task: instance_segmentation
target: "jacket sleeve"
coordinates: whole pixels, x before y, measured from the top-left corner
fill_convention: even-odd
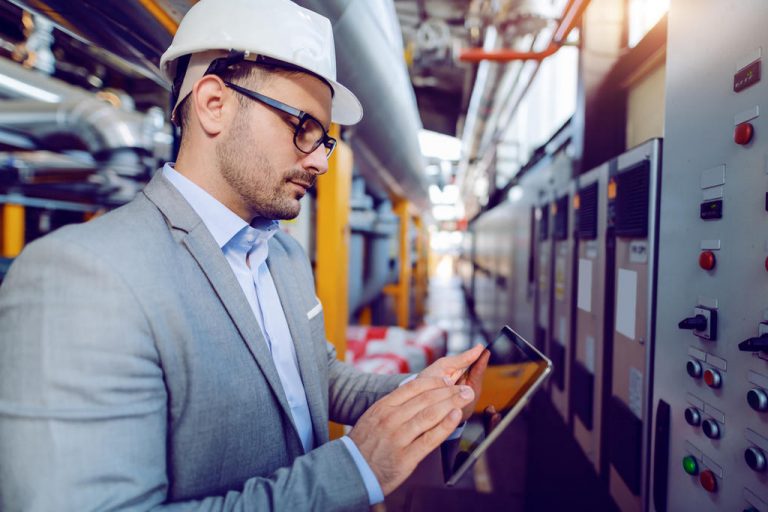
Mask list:
[[[354,461],[341,441],[330,442],[298,458],[293,464],[263,477],[250,478],[241,488],[220,496],[202,497],[194,502],[168,503],[167,442],[167,399],[162,362],[155,346],[151,325],[131,287],[106,260],[66,238],[54,235],[30,244],[13,265],[0,290],[0,511],[81,511],[114,509],[151,510],[368,510],[368,495]]]
[[[354,425],[362,414],[375,402],[398,387],[398,385],[409,375],[379,375],[362,372],[349,365],[338,360],[336,356],[336,350],[332,344],[327,343],[327,351],[330,385],[329,389],[330,419],[341,424]]]

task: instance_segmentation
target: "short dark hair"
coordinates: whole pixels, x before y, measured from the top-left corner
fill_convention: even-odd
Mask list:
[[[231,65],[221,71],[216,73],[222,80],[237,83],[243,83],[251,87],[258,87],[267,82],[270,78],[276,74],[287,76],[301,75],[301,71],[286,69],[276,66],[243,61]],[[188,127],[189,119],[191,111],[190,94],[179,103],[176,112],[176,116],[177,124],[180,129],[180,138],[183,139],[184,132]],[[237,97],[240,104],[244,106],[248,105],[248,99],[238,94]]]

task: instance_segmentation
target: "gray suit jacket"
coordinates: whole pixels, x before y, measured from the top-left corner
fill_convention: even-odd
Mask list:
[[[128,205],[88,223],[64,228],[29,245],[14,263],[0,291],[0,510],[71,511],[168,508],[188,510],[367,510],[369,497],[353,460],[341,441],[328,442],[328,419],[351,425],[372,403],[396,387],[402,378],[365,375],[336,360],[332,346],[325,341],[322,310],[315,295],[311,268],[299,244],[282,232],[270,241],[268,261],[293,338],[318,448],[304,454],[272,359],[257,322],[222,252],[195,211],[159,172],[140,195]]]

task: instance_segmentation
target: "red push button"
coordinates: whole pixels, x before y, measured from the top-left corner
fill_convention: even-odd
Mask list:
[[[754,134],[754,129],[752,124],[748,122],[739,124],[735,127],[734,134],[734,140],[737,144],[741,145],[745,145],[749,143],[752,139]]]
[[[712,388],[719,388],[722,383],[722,379],[719,373],[715,370],[710,368],[704,372],[704,380],[707,385]]]
[[[699,257],[699,266],[703,269],[709,271],[714,270],[716,263],[716,259],[715,254],[711,251],[702,251]]]
[[[717,491],[717,481],[715,476],[712,471],[707,469],[701,472],[699,480],[702,487],[709,492],[713,493]]]
[[[766,257],[765,264],[765,268],[767,272],[768,270],[768,257]]]

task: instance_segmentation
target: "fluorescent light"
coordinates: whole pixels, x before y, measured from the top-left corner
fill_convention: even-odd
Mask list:
[[[436,158],[443,160],[457,161],[461,159],[462,145],[461,140],[455,137],[450,136],[427,130],[420,130],[418,136],[422,154],[426,157]]]
[[[23,96],[49,103],[57,103],[61,101],[61,97],[60,96],[45,90],[29,84],[10,77],[6,75],[0,74],[0,88],[4,88]]]

